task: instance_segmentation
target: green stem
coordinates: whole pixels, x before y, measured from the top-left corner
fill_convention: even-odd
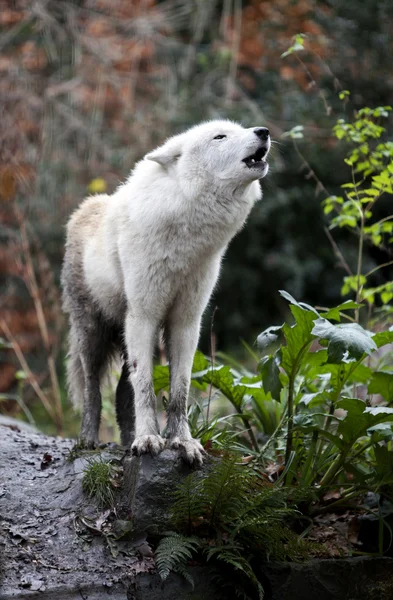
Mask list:
[[[361,286],[360,281],[362,267],[363,251],[364,236],[365,214],[362,209],[361,204],[358,195],[357,195],[358,207],[360,214],[360,220],[359,243],[358,247],[357,268],[356,272],[357,278],[356,303],[360,303]],[[359,307],[355,311],[355,316],[357,324],[359,321]],[[353,167],[352,168],[352,175],[353,183],[355,184],[355,179]],[[356,194],[357,193],[357,189],[355,185]]]
[[[314,510],[309,513],[311,517],[324,513],[329,512],[333,512],[336,508],[346,504],[347,501],[360,495],[365,493],[365,489],[359,489],[347,494],[338,500],[328,505]]]
[[[338,454],[323,477],[320,482],[320,486],[321,488],[325,486],[330,484],[342,466],[345,460],[347,452],[343,451],[339,454]]]
[[[260,451],[259,446],[251,426],[249,418],[247,417],[243,414],[241,409],[235,406],[236,409],[238,413],[241,417],[246,427],[246,430],[250,439],[252,446],[255,451],[259,453]]]
[[[272,442],[277,438],[282,428],[284,421],[286,417],[285,412],[284,412],[276,428],[273,433],[262,447],[260,451],[259,457],[261,457],[267,449]]]
[[[310,346],[311,342],[310,340],[303,345],[298,354],[291,369],[291,373],[289,374],[288,389],[287,416],[288,414],[287,433],[287,437],[285,457],[285,464],[287,464],[291,455],[293,444],[293,418],[294,396],[294,389],[295,381],[298,370],[300,364],[304,354]]]
[[[292,451],[293,441],[293,411],[294,389],[295,375],[292,370],[291,376],[289,378],[288,400],[287,409],[288,420],[287,427],[287,437],[285,457],[285,465],[287,465]]]

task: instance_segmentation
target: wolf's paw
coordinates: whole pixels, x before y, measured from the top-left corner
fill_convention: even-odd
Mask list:
[[[186,439],[178,437],[175,437],[167,440],[167,447],[171,449],[178,449],[183,460],[192,466],[198,467],[202,466],[203,462],[203,458],[206,454],[206,453],[199,441],[195,439],[191,438]]]
[[[144,435],[142,436],[136,437],[131,447],[132,454],[137,456],[141,456],[143,454],[149,453],[153,456],[157,455],[164,449],[165,445],[165,440],[161,436],[157,435]]]

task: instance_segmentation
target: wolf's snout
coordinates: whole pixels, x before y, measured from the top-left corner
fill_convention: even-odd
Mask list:
[[[267,127],[260,127],[260,128],[256,128],[255,127],[254,132],[261,140],[266,141],[269,137],[270,133]]]

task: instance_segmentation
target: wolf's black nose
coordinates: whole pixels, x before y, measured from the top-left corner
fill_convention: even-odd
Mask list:
[[[258,128],[254,129],[254,133],[262,140],[267,140],[270,134],[268,128],[264,127],[260,127],[262,128]]]

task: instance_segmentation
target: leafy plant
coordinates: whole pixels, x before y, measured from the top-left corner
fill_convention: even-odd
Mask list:
[[[87,465],[84,471],[82,482],[83,491],[91,498],[95,499],[101,508],[112,507],[114,504],[114,487],[117,485],[115,480],[116,472],[115,466],[109,461],[105,460],[100,456],[98,457],[92,457],[87,460]]]
[[[197,556],[221,568],[222,564],[231,565],[245,582],[251,582],[259,597],[263,598],[263,590],[254,569],[253,563],[255,558],[288,558],[296,560],[304,556],[308,550],[307,544],[297,542],[297,537],[286,524],[287,519],[296,515],[293,505],[301,497],[292,490],[269,485],[258,470],[240,462],[236,456],[225,454],[221,459],[214,462],[203,476],[198,472],[191,473],[178,487],[174,494],[174,501],[172,509],[172,521],[176,534],[172,533],[161,541],[157,550],[158,568],[164,579],[170,570],[184,569],[189,558]],[[291,494],[292,507],[288,505],[288,499]]]
[[[194,537],[189,537],[173,532],[169,532],[165,537],[161,539],[156,549],[155,556],[156,564],[158,572],[162,580],[165,580],[171,572],[180,573],[194,588],[194,582],[192,577],[188,572],[186,566],[188,560],[192,558],[193,553],[197,550],[200,545],[198,538]]]
[[[347,264],[348,275],[343,278],[342,294],[347,295],[354,291],[356,302],[366,301],[370,306],[374,306],[379,297],[385,306],[393,297],[393,284],[390,280],[376,287],[370,286],[370,279],[378,270],[393,264],[393,260],[381,264],[367,272],[363,272],[363,256],[365,243],[385,251],[393,239],[393,215],[388,215],[378,220],[374,217],[373,210],[376,204],[385,196],[393,196],[393,141],[379,141],[385,130],[380,121],[387,118],[392,109],[389,105],[372,109],[364,108],[356,112],[352,123],[342,118],[334,126],[333,131],[338,140],[342,140],[351,146],[345,162],[351,168],[351,181],[341,185],[343,192],[340,196],[334,195],[328,196],[323,203],[325,215],[332,215],[329,228],[346,228],[356,233],[358,237],[358,256],[356,272],[352,273]]]

